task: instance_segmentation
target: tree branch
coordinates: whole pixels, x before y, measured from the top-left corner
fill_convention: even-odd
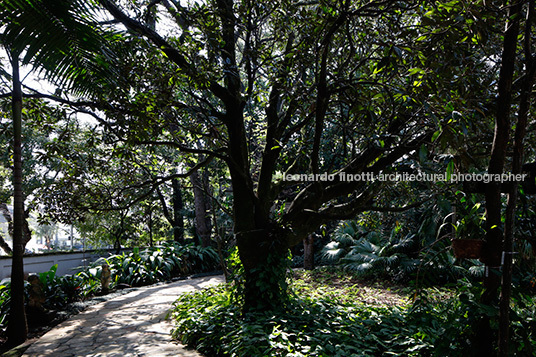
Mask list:
[[[131,18],[120,9],[116,4],[109,0],[98,0],[101,5],[116,19],[119,21],[129,30],[147,38],[163,52],[174,63],[199,85],[201,88],[205,88],[211,91],[218,98],[225,102],[229,100],[230,93],[223,87],[216,82],[202,77],[194,66],[187,60],[185,56],[176,49],[156,32],[139,22]]]
[[[207,155],[211,157],[215,157],[225,161],[229,158],[224,155],[220,154],[220,152],[224,152],[227,150],[224,148],[220,148],[215,151],[203,149],[196,149],[188,147],[182,144],[180,144],[174,141],[167,141],[145,140],[134,140],[133,144],[144,145],[167,146],[179,149],[180,152],[187,153],[200,154]]]

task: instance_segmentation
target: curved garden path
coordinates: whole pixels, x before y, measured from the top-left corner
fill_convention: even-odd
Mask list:
[[[222,276],[210,276],[154,286],[140,288],[129,293],[92,306],[60,324],[44,335],[27,349],[23,356],[32,357],[50,356],[57,357],[103,356],[110,357],[150,356],[154,357],[169,356],[200,356],[196,351],[188,350],[177,342],[171,340],[170,333],[172,326],[171,322],[165,318],[171,308],[171,304],[182,293],[199,289],[220,283],[224,280]]]

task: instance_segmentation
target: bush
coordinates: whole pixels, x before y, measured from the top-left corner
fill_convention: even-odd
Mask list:
[[[69,303],[91,297],[101,290],[101,284],[100,279],[102,271],[101,264],[109,264],[114,278],[113,284],[124,283],[134,286],[140,286],[170,279],[175,276],[213,270],[217,267],[219,261],[217,254],[212,247],[207,248],[191,245],[182,246],[171,242],[157,247],[151,247],[125,254],[113,256],[107,259],[102,258],[75,275],[56,276],[57,265],[52,266],[48,272],[38,274],[40,280],[43,285],[43,290],[46,300],[43,306],[46,310],[64,310]],[[10,284],[8,280],[0,285],[0,329],[5,331],[10,305]],[[29,285],[26,281],[26,288],[29,289]],[[28,302],[28,291],[25,301]]]
[[[159,281],[165,281],[178,276],[210,271],[216,269],[219,262],[219,258],[217,252],[211,247],[202,247],[191,244],[187,245],[181,245],[175,242],[167,242],[162,245],[142,249],[136,248],[131,252],[99,259],[92,264],[91,267],[84,272],[84,277],[89,281],[93,281],[100,282],[101,268],[101,264],[108,264],[111,270],[113,284],[127,284],[131,286],[141,286],[155,283]]]
[[[10,282],[5,283],[3,282],[0,286],[0,328],[4,331],[7,326],[7,317],[9,313],[10,303]]]
[[[53,265],[48,272],[40,273],[38,275],[40,280],[43,285],[43,289],[46,299],[45,304],[42,306],[46,309],[55,310],[61,310],[70,303],[80,299],[82,289],[83,281],[80,277],[71,275],[59,276],[56,275],[57,265]]]
[[[83,292],[85,288],[84,278],[72,275],[60,276],[56,276],[57,265],[53,265],[49,271],[38,274],[39,279],[42,284],[45,297],[45,301],[43,305],[44,311],[56,310],[64,310],[68,304],[83,298]],[[4,332],[7,325],[7,320],[10,309],[10,281],[5,281],[0,286],[0,327]],[[25,303],[28,304],[29,298],[29,290],[31,287],[29,283],[25,282],[26,295],[25,298]]]
[[[415,279],[419,284],[434,285],[450,282],[455,282],[460,278],[478,277],[483,275],[483,264],[476,260],[459,260],[450,252],[450,242],[440,229],[446,227],[445,223],[433,230],[435,235],[430,233],[424,234],[429,228],[424,229],[425,224],[415,233],[402,233],[402,225],[397,226],[388,232],[383,229],[369,231],[355,221],[344,221],[336,228],[333,234],[333,240],[324,247],[321,254],[323,261],[341,266],[346,270],[363,278],[372,278],[378,280],[389,280],[406,283]]]

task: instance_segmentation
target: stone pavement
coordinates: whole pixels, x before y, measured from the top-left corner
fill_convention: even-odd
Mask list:
[[[201,356],[196,351],[188,350],[183,346],[171,340],[170,333],[172,326],[171,322],[165,318],[171,308],[171,304],[182,293],[217,284],[223,282],[223,276],[210,276],[143,288],[92,306],[60,324],[44,335],[27,349],[23,356],[32,357],[50,356],[57,357],[105,356],[110,357],[150,356],[154,357],[175,356]]]

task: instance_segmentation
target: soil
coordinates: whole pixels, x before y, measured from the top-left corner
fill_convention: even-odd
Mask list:
[[[303,280],[310,288],[310,293],[316,295],[329,295],[341,302],[347,301],[358,302],[369,305],[384,306],[407,306],[413,300],[412,291],[407,286],[396,284],[386,281],[377,282],[369,281],[350,275],[342,274],[340,270],[321,267],[311,271],[305,271],[302,269],[295,269],[293,272],[293,278]]]

